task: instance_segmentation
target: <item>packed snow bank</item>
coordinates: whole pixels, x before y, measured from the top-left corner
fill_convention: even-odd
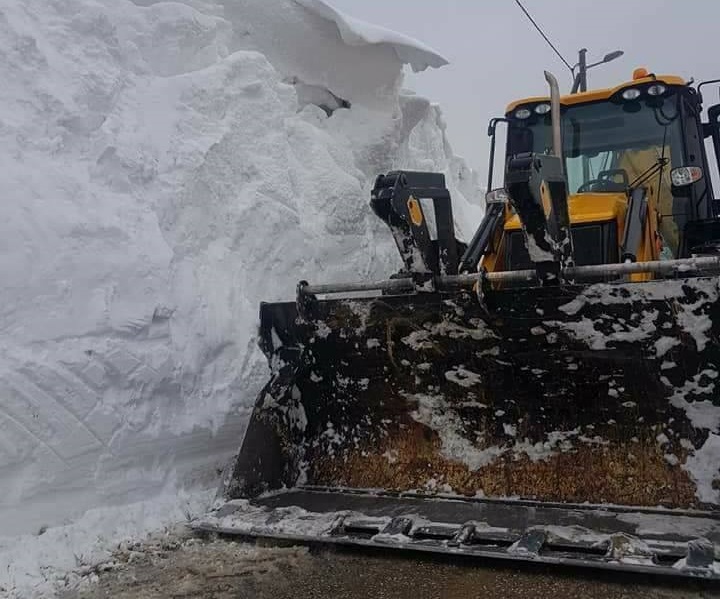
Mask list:
[[[346,17],[321,0],[179,0],[184,4],[193,7],[207,19],[215,35],[211,51],[192,52],[192,48],[201,32],[194,33],[192,27],[182,27],[173,34],[170,45],[150,43],[148,50],[164,72],[185,72],[189,61],[199,65],[223,45],[227,51],[252,50],[262,53],[279,73],[286,79],[324,88],[347,101],[389,110],[396,101],[396,89],[401,80],[398,76],[403,63],[410,63],[413,69],[422,70],[428,66],[443,66],[447,61],[431,49],[403,35]],[[179,3],[153,0],[136,0],[137,4],[149,5],[169,16]]]
[[[113,0],[1,0],[0,5],[0,140],[0,168],[5,198],[0,230],[0,307],[0,530],[4,535],[30,533],[69,521],[91,508],[151,499],[180,487],[209,487],[240,442],[252,404],[267,372],[254,338],[259,300],[291,299],[296,280],[351,280],[386,275],[399,266],[392,239],[367,208],[371,181],[378,172],[405,167],[445,171],[452,188],[462,232],[467,237],[480,219],[474,176],[449,148],[438,107],[401,90],[403,63],[438,65],[443,61],[428,49],[401,36],[347,20],[321,2],[281,0],[191,0],[183,3]],[[350,108],[315,106],[316,93],[300,95],[304,85],[347,101]]]
[[[182,492],[164,495],[152,501],[139,502],[121,507],[92,509],[70,525],[50,528],[39,535],[26,535],[10,538],[0,536],[0,597],[25,599],[53,597],[59,589],[72,594],[77,587],[96,578],[95,573],[104,566],[112,566],[114,551],[125,548],[146,538],[148,530],[160,532],[171,541],[186,534],[185,523],[206,513],[213,504],[213,492],[206,491],[187,494]]]

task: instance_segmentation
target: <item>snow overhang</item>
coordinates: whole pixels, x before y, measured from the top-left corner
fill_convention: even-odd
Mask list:
[[[322,0],[293,0],[298,4],[313,13],[336,24],[342,40],[349,46],[384,44],[391,46],[395,51],[399,59],[405,64],[409,64],[414,72],[420,72],[430,67],[437,68],[450,64],[448,60],[431,48],[412,38],[386,28],[375,25],[344,15]]]

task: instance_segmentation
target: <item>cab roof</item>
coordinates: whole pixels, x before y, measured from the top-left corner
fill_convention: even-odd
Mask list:
[[[595,90],[562,96],[560,100],[561,104],[566,106],[608,99],[621,90],[630,87],[638,86],[655,82],[660,82],[670,86],[685,86],[688,84],[683,78],[673,75],[646,75],[621,84],[615,87]],[[520,106],[528,104],[533,104],[550,101],[549,96],[536,96],[515,101],[509,104],[506,109],[506,114],[510,113]]]

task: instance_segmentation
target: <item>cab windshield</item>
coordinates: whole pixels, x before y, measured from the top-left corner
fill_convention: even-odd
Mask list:
[[[656,202],[661,214],[672,214],[673,201],[670,174],[672,168],[683,165],[683,147],[679,100],[679,94],[668,93],[664,96],[627,101],[610,100],[562,108],[563,150],[569,193],[626,191],[629,187],[642,185],[648,189],[649,201]],[[531,117],[525,120],[511,119],[508,133],[508,156],[527,152],[552,153],[552,136],[550,116],[532,113]],[[670,242],[675,247],[677,234],[675,224],[668,221]]]
[[[663,159],[667,160],[662,177],[669,186],[669,173],[674,162],[682,164],[682,147],[678,100],[674,93],[664,97],[626,102],[606,101],[567,107],[562,112],[563,147],[570,194],[582,191],[616,191],[592,184],[605,180],[632,184]],[[533,113],[528,120],[511,120],[509,133],[508,156],[526,152],[552,153],[552,134],[549,114],[539,115]]]

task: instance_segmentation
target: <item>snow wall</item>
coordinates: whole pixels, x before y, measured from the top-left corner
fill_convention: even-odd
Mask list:
[[[216,485],[219,471],[238,449],[255,396],[268,374],[254,337],[259,301],[291,299],[298,279],[322,282],[387,276],[400,265],[389,233],[367,207],[374,175],[399,167],[446,172],[453,195],[459,229],[467,238],[481,217],[474,174],[451,151],[439,109],[426,100],[401,91],[403,63],[417,70],[444,65],[444,59],[421,44],[393,32],[345,18],[320,0],[197,0],[157,2],[143,0],[0,0],[0,176],[4,193],[0,243],[0,535],[30,533],[71,520],[97,505],[120,505],[187,488]]]

